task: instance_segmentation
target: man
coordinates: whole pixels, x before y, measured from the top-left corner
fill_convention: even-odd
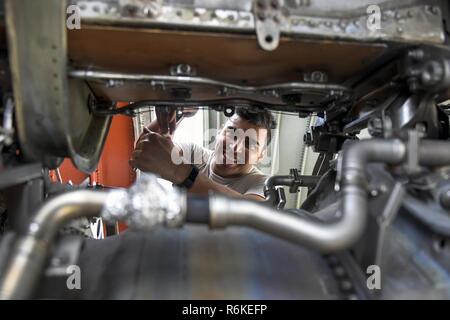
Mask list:
[[[242,108],[236,108],[235,114],[229,118],[222,129],[216,137],[214,150],[209,150],[191,143],[174,145],[170,136],[175,129],[175,114],[165,115],[161,112],[157,112],[158,120],[151,123],[139,139],[130,161],[130,165],[143,171],[155,173],[179,186],[187,188],[189,192],[207,195],[209,191],[217,192],[233,196],[262,201],[264,197],[263,187],[267,176],[255,167],[263,158],[268,149],[271,139],[271,130],[276,128],[276,124],[271,113],[267,111],[252,112]]]

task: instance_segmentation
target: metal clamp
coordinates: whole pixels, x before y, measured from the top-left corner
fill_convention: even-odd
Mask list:
[[[423,136],[416,130],[408,130],[407,150],[405,166],[408,174],[415,175],[423,171],[419,164],[419,152],[420,140]]]
[[[111,191],[101,214],[105,221],[113,222],[120,221],[125,221],[131,229],[152,229],[159,225],[162,225],[169,228],[176,228],[180,227],[184,224],[186,211],[186,203],[184,195],[176,189],[164,185],[160,183],[155,175],[146,174],[141,176],[141,180],[128,190],[122,189]]]
[[[253,5],[253,9],[255,18],[255,26],[258,42],[261,48],[267,51],[273,51],[278,47],[280,35],[280,26],[285,19],[280,9],[284,6],[284,0],[256,0]]]

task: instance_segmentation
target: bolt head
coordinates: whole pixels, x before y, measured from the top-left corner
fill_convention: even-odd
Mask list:
[[[347,292],[351,291],[353,288],[353,283],[352,285],[351,281],[347,280],[343,280],[340,284],[340,287],[342,291]]]

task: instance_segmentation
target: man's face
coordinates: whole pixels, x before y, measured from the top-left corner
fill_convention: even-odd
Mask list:
[[[267,137],[267,129],[261,128],[234,114],[225,124],[223,128],[216,137],[215,152],[215,165],[214,169],[220,176],[237,176],[243,174],[248,173],[253,165],[257,164],[262,158],[266,149]]]

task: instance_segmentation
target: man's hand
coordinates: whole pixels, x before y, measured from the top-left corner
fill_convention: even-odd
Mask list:
[[[177,126],[184,118],[192,117],[199,111],[195,108],[185,108],[182,112],[181,118],[177,122],[176,110],[172,109],[165,109],[157,108],[155,111],[157,119],[153,121],[145,128],[149,131],[162,134],[163,135],[168,135],[173,136]],[[138,143],[142,139],[146,131],[145,131],[139,136]]]
[[[174,109],[162,108],[156,108],[155,111],[160,134],[165,135],[169,134],[168,135],[172,136],[176,128],[176,110]]]
[[[132,158],[129,163],[133,168],[137,168],[145,172],[151,172],[159,175],[163,178],[177,184],[183,182],[187,177],[192,169],[190,165],[186,164],[177,164],[172,161],[171,153],[173,148],[177,148],[177,152],[180,150],[175,146],[169,136],[163,136],[157,133],[145,129],[145,133],[140,138],[132,155]]]

